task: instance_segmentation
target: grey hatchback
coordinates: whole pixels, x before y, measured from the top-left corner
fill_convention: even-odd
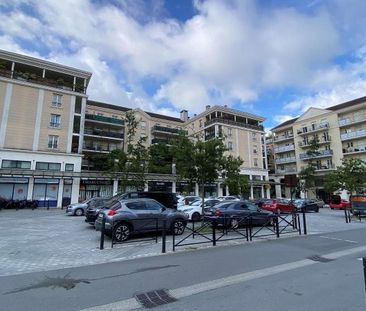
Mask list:
[[[158,202],[152,199],[121,199],[117,199],[107,203],[109,203],[105,210],[100,212],[95,222],[95,227],[97,231],[101,231],[103,218],[106,217],[105,230],[105,234],[112,236],[113,239],[118,242],[122,242],[128,239],[133,233],[152,232],[157,230],[162,231],[164,220],[166,220],[166,228],[176,235],[180,235],[184,232],[187,222],[187,216],[182,212],[167,208]]]

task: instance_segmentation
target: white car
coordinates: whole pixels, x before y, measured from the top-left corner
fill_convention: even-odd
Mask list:
[[[221,196],[217,198],[218,200],[223,201],[240,201],[240,199],[235,196]]]
[[[202,215],[202,200],[200,199],[193,202],[189,205],[178,206],[178,210],[183,212],[187,215],[189,220],[198,221],[201,219]],[[219,200],[215,199],[205,199],[204,207],[211,207],[220,202]]]

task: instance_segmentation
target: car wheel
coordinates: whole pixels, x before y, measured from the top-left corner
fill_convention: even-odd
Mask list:
[[[233,219],[230,220],[230,228],[235,229],[237,229],[239,227],[239,223],[238,219],[233,218]]]
[[[192,214],[192,218],[191,216],[192,221],[199,221],[201,219],[201,215],[197,212],[195,212]]]
[[[186,224],[183,220],[176,220],[172,223],[171,230],[174,235],[182,235],[184,232]]]
[[[78,216],[83,216],[84,212],[83,209],[78,208],[78,209],[75,210],[75,215]]]
[[[317,214],[319,212],[319,208],[318,207],[315,211]]]
[[[117,225],[116,225],[113,231],[113,239],[118,242],[122,242],[127,240],[130,236],[131,235],[131,231],[129,225],[125,223],[121,223]]]

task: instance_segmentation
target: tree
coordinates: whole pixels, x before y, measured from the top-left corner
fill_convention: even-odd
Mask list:
[[[299,173],[299,179],[297,189],[301,191],[302,192],[304,192],[305,198],[307,198],[307,194],[309,190],[313,189],[315,186],[316,175],[315,177],[316,164],[314,161],[315,157],[319,155],[320,154],[319,149],[319,141],[317,137],[314,137],[310,143],[309,148],[306,153],[308,160],[307,166],[301,169]]]
[[[224,185],[228,186],[230,194],[235,195],[242,195],[243,191],[246,186],[245,185],[245,181],[247,181],[247,179],[241,177],[245,177],[240,175],[240,167],[243,163],[243,160],[239,157],[235,157],[231,155],[230,155],[225,158],[223,177],[225,180]]]
[[[148,169],[149,173],[171,174],[172,172],[172,167],[174,155],[173,154],[173,150],[172,146],[165,144],[153,144],[155,145],[151,145],[148,151],[149,155],[149,160]]]

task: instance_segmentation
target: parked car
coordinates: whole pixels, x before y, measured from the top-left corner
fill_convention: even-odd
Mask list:
[[[96,197],[85,200],[83,202],[71,204],[66,207],[66,214],[70,215],[79,216],[83,216],[85,213],[87,208],[89,207],[96,208],[96,209],[102,206],[108,199],[109,198]]]
[[[200,197],[198,196],[186,196],[184,197],[183,197],[179,200],[178,205],[179,206],[189,205],[190,204],[195,201],[200,199]]]
[[[344,199],[340,199],[342,198],[338,195],[333,195],[328,206],[332,209],[341,209],[350,208],[350,202]]]
[[[366,216],[366,195],[355,195],[351,197],[351,203],[352,213],[357,216],[360,215]]]
[[[270,211],[274,213],[282,212],[285,213],[290,213],[294,211],[295,209],[295,205],[290,201],[292,200],[284,199],[268,199],[270,200],[266,200],[262,205],[261,208],[265,210]]]
[[[237,228],[240,226],[244,226],[249,224],[249,219],[245,218],[252,215],[252,225],[263,225],[273,221],[274,214],[267,211],[263,211],[259,209],[256,205],[251,202],[247,201],[229,201],[220,203],[211,208],[205,210],[205,220],[209,221],[218,225],[226,227]]]
[[[189,205],[185,205],[181,206],[178,207],[178,210],[183,212],[187,215],[189,220],[197,221],[201,219],[202,215],[202,200],[200,199],[193,202]],[[222,202],[216,199],[205,199],[204,204],[204,208],[212,207],[216,204]]]
[[[294,201],[294,205],[296,206],[296,210],[299,211],[303,211],[307,212],[311,211],[315,212],[319,212],[319,207],[315,200],[299,199],[298,199]]]
[[[97,231],[100,231],[102,226],[103,217],[106,217],[105,230],[105,234],[112,236],[115,241],[122,242],[128,239],[132,234],[159,230],[160,232],[163,228],[163,221],[166,220],[166,228],[170,231],[177,235],[183,234],[187,223],[187,216],[182,212],[167,208],[155,200],[151,199],[122,199],[121,198],[110,201],[106,209],[99,213],[99,215],[95,223],[95,227]]]
[[[321,199],[317,198],[312,200],[317,204],[319,208],[323,208],[325,204],[325,202]]]
[[[216,198],[219,200],[222,201],[239,201],[240,199],[238,197],[234,196],[221,196]]]

